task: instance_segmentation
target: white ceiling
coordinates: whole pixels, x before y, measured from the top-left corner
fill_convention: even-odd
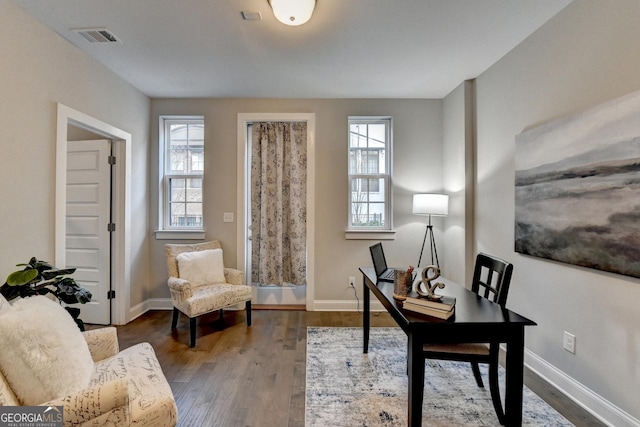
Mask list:
[[[365,98],[442,98],[466,79],[478,76],[566,6],[572,0],[318,0],[310,22],[298,27],[288,27],[276,21],[266,0],[14,0],[20,5],[70,42],[90,55],[150,97]],[[88,42],[69,29],[80,27],[106,27],[121,40],[122,44],[100,44]],[[244,21],[240,11],[260,11],[262,21]]]

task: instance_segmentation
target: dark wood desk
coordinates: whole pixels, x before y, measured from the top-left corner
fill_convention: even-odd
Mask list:
[[[524,327],[536,325],[536,323],[475,294],[463,287],[444,279],[440,280],[446,284],[445,289],[438,289],[438,293],[455,297],[456,301],[455,315],[447,321],[411,313],[398,307],[393,297],[393,283],[378,282],[373,268],[360,267],[363,278],[364,309],[363,314],[364,345],[363,352],[368,353],[370,318],[370,290],[408,336],[407,358],[408,362],[408,426],[413,427],[420,427],[422,422],[423,389],[425,370],[425,364],[421,354],[424,343],[483,343],[496,340],[507,345],[506,368],[505,418],[507,426],[522,426],[523,371],[524,355]]]

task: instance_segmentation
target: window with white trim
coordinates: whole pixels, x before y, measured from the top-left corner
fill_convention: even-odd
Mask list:
[[[162,175],[161,180],[161,228],[166,231],[176,231],[203,230],[203,185],[204,163],[204,121],[202,117],[173,117],[161,117],[161,142],[160,171]]]
[[[386,230],[392,230],[391,169],[392,135],[392,117],[349,117],[349,147],[348,151],[349,209],[348,230],[352,231],[361,230],[365,231]]]

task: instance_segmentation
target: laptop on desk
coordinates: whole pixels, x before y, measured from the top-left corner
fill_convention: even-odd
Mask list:
[[[370,246],[370,251],[374,268],[376,273],[377,279],[379,281],[394,282],[395,278],[395,273],[394,269],[388,268],[387,265],[383,249],[381,243],[378,243]]]

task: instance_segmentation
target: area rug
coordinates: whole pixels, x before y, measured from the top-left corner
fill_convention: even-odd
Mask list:
[[[407,426],[407,414],[406,335],[398,328],[370,328],[369,354],[362,354],[363,335],[362,328],[309,327],[307,332],[305,427]],[[423,414],[423,426],[500,426],[493,408],[488,387],[487,368],[480,365],[486,388],[478,388],[468,363],[441,361],[426,361]],[[525,387],[523,394],[523,426],[573,426],[568,421],[535,394]],[[500,383],[504,385],[504,369],[500,370]],[[504,400],[504,388],[500,394]]]

